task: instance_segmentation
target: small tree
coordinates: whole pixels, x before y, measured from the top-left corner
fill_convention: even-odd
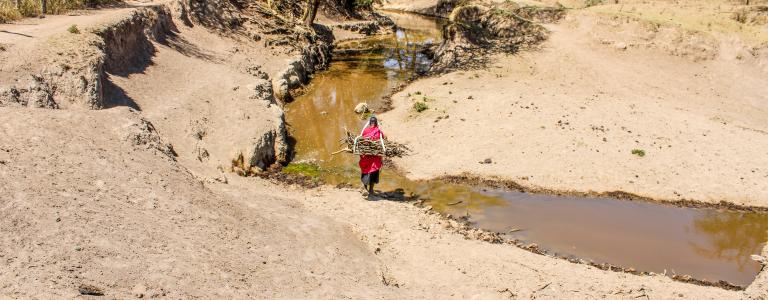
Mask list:
[[[319,4],[319,0],[306,0],[307,2],[307,6],[304,13],[303,20],[304,25],[308,27],[311,27],[314,22]]]

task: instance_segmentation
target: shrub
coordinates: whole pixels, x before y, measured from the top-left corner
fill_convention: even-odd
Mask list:
[[[40,15],[41,11],[41,5],[40,0],[19,0],[18,8],[13,0],[0,0],[0,23],[4,23],[26,17],[34,17]],[[47,0],[46,5],[46,14],[62,14],[74,9],[80,9],[87,6],[90,7],[117,2],[114,0]]]
[[[0,23],[5,23],[16,20],[20,19],[22,16],[16,8],[11,1],[0,1]]]
[[[417,112],[422,112],[428,109],[429,108],[427,104],[426,103],[421,101],[418,101],[413,104],[413,109]]]
[[[79,34],[80,32],[77,26],[78,25],[72,25],[66,30],[69,32],[73,34]]]
[[[586,1],[584,3],[585,7],[590,7],[602,4],[603,2],[603,0],[584,0]]]
[[[360,8],[368,8],[372,6],[374,2],[374,0],[355,0],[355,7]]]
[[[631,152],[631,153],[640,157],[644,157],[645,155],[645,151],[641,149],[633,149]]]

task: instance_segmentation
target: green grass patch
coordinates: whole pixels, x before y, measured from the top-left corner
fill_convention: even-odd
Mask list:
[[[590,7],[598,5],[603,4],[603,0],[587,0],[584,2],[584,6],[586,7]]]
[[[646,154],[644,150],[640,149],[633,149],[630,153],[636,155],[640,157],[644,157]]]
[[[355,7],[360,8],[370,8],[374,4],[374,0],[355,0]]]
[[[70,33],[75,34],[79,34],[80,32],[80,31],[77,26],[77,25],[72,24],[67,30]]]
[[[320,176],[320,167],[317,165],[309,163],[292,163],[282,168],[282,172],[290,174],[297,174],[311,177],[316,178]]]
[[[413,104],[413,108],[415,111],[420,113],[430,108],[428,106],[425,102],[419,101],[418,101]]]

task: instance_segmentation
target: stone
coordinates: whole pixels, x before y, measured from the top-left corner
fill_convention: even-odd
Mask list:
[[[365,113],[369,111],[369,108],[367,104],[368,103],[362,102],[358,104],[357,104],[354,109],[354,112],[360,114]]]
[[[79,293],[82,295],[103,296],[104,294],[103,290],[99,288],[92,285],[86,284],[81,284],[78,289]]]

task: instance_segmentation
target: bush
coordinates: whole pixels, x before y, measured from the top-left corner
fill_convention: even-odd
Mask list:
[[[424,102],[418,101],[413,104],[413,109],[417,112],[422,112],[428,109],[429,108],[427,104]]]
[[[587,7],[590,7],[598,5],[603,4],[603,0],[585,0],[584,4],[586,8]]]
[[[79,34],[80,32],[77,26],[78,25],[72,25],[66,30],[69,32],[73,34]]]
[[[12,0],[0,0],[0,23],[4,23],[26,17],[34,17],[40,15],[41,11],[41,5],[40,0],[20,0],[18,7],[15,6],[15,2]],[[80,9],[87,6],[89,7],[116,2],[115,0],[47,0],[46,5],[46,14],[62,14],[74,9]]]
[[[645,155],[645,151],[641,149],[633,149],[631,152],[631,153],[640,157],[644,157]]]
[[[374,2],[374,0],[355,0],[355,7],[360,8],[368,8],[372,6]]]
[[[5,23],[16,20],[20,19],[22,16],[16,8],[11,1],[0,0],[0,23]]]

